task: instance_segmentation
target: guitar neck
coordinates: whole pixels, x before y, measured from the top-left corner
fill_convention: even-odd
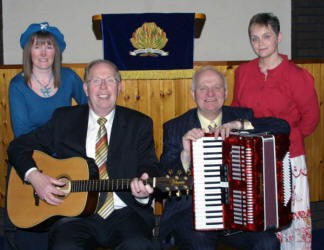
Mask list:
[[[121,191],[125,191],[130,189],[130,184],[132,179],[108,179],[104,180],[72,180],[71,183],[71,192],[110,192]],[[142,182],[146,185],[147,183],[153,187],[155,187],[155,179],[157,178],[153,177],[155,178],[150,178]]]

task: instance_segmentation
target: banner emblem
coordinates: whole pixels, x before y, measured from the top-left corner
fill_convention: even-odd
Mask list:
[[[133,32],[132,37],[130,41],[136,50],[128,52],[130,55],[135,56],[139,55],[140,56],[149,56],[154,57],[163,56],[167,56],[170,54],[162,50],[166,45],[168,41],[168,39],[165,32],[161,28],[157,26],[155,22],[145,22],[141,27],[137,28],[135,32]]]

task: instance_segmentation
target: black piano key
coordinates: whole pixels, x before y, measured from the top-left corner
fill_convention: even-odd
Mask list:
[[[210,204],[205,204],[206,207],[217,206],[221,205],[220,204],[214,203]]]
[[[208,210],[210,211],[205,211],[206,214],[211,213],[219,213],[221,211],[215,210]]]
[[[217,143],[217,142],[221,144],[222,142],[222,140],[214,139],[216,140],[203,140],[205,139],[201,140],[205,143]]]
[[[204,167],[219,167],[222,165],[220,164],[204,164]]]
[[[204,152],[203,155],[213,155],[217,154],[221,155],[221,153],[219,152]]]
[[[222,199],[218,198],[220,199],[205,199],[205,201],[220,201]]]
[[[221,195],[216,193],[213,193],[209,194],[205,194],[205,196],[216,196],[214,195],[218,196],[216,195],[220,196]]]
[[[214,172],[219,173],[220,176],[220,171],[216,169],[217,170],[213,169],[205,169],[204,172],[207,173]]]
[[[218,215],[216,215],[214,216],[208,216],[204,217],[207,219],[216,218],[221,218],[224,216],[220,215],[217,216]]]
[[[203,148],[221,148],[221,146],[215,145],[204,145]]]
[[[202,158],[207,161],[210,160],[222,160],[222,157],[211,157],[209,158],[207,157]]]
[[[213,181],[207,181],[203,183],[207,185],[208,184],[218,184],[221,182]]]

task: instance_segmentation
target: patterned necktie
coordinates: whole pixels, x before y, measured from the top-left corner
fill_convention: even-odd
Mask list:
[[[217,127],[217,125],[215,121],[210,121],[210,124],[208,125],[209,133],[213,133]]]
[[[107,166],[108,145],[107,132],[105,125],[106,121],[107,123],[107,119],[103,117],[100,117],[97,121],[100,126],[98,132],[96,140],[96,163],[99,169],[100,177],[100,179],[106,179],[108,178],[108,174],[106,166]],[[114,208],[113,201],[113,193],[109,192],[104,201],[98,203],[103,203],[103,204],[98,211],[98,213],[103,219],[107,218]],[[101,192],[99,196],[102,196]]]

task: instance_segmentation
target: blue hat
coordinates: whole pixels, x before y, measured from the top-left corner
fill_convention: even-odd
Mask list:
[[[44,22],[42,23],[35,23],[30,25],[25,32],[21,34],[20,40],[20,44],[22,48],[23,49],[30,36],[34,33],[40,31],[46,31],[50,33],[55,37],[58,44],[60,48],[61,53],[63,52],[66,47],[66,44],[64,40],[64,36],[57,28],[53,26],[49,26],[48,22]]]

